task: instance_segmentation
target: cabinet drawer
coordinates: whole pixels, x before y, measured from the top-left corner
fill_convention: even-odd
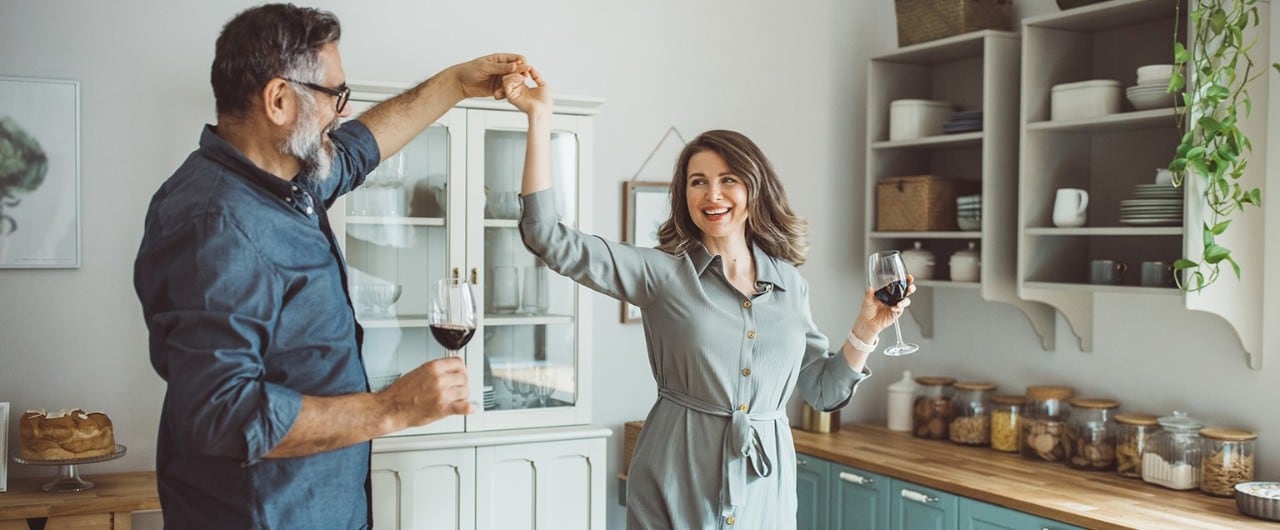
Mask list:
[[[101,514],[72,515],[47,518],[44,525],[40,525],[40,519],[22,520],[0,521],[0,530],[29,530],[33,528],[42,528],[46,530],[113,530],[112,514],[108,513]]]
[[[987,503],[970,499],[962,499],[959,507],[960,521],[960,530],[1080,530],[1078,527]]]

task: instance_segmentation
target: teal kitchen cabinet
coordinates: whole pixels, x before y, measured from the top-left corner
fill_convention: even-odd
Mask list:
[[[958,506],[960,497],[943,491],[917,485],[909,482],[893,479],[890,490],[890,527],[894,530],[953,530],[958,528],[959,516]]]
[[[832,463],[830,467],[830,516],[828,529],[833,530],[880,530],[889,528],[890,516],[890,492],[892,480],[885,476],[838,464]]]
[[[960,502],[959,508],[960,530],[1083,530],[1078,527],[971,499],[963,498]]]
[[[797,497],[798,501],[797,518],[797,530],[828,530],[828,508],[830,499],[828,485],[830,471],[834,464],[822,459],[802,454],[797,454]]]

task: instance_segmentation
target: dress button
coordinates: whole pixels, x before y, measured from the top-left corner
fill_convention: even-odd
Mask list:
[[[736,520],[737,519],[733,516],[728,516],[726,519],[726,524],[731,525],[735,524]]]
[[[747,332],[747,338],[750,339],[754,339],[757,333],[753,330]]]
[[[750,308],[752,305],[751,301],[748,300],[743,302],[743,307],[746,308]]]
[[[744,377],[749,377],[752,373],[750,368],[743,368],[741,372]]]
[[[748,405],[744,403],[739,405],[738,410],[745,412],[749,409]]]

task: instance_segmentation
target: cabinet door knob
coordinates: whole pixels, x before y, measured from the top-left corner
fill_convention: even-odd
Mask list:
[[[874,479],[867,478],[857,474],[846,472],[839,472],[839,479],[852,483],[862,485],[870,485],[874,483]]]
[[[472,267],[470,276],[471,280],[470,283],[475,284],[479,284],[478,277],[478,268]]]
[[[809,464],[808,463],[807,459],[798,459],[797,464],[800,466],[806,466]]]
[[[925,504],[930,504],[938,502],[938,498],[933,496],[907,489],[903,489],[900,496],[906,499]]]

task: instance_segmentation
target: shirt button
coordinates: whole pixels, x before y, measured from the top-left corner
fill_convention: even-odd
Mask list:
[[[738,410],[741,411],[745,412],[749,409],[748,405],[744,403],[739,405]]]
[[[750,308],[752,304],[751,301],[748,300],[743,302],[743,307],[746,308]]]
[[[750,339],[754,339],[757,333],[753,330],[747,332],[747,338]]]
[[[728,516],[726,519],[726,524],[731,525],[735,524],[736,520],[737,519],[733,516]]]
[[[312,207],[308,207],[306,208],[306,212],[309,216],[310,215],[314,214],[314,208]]]
[[[750,368],[743,368],[741,372],[744,377],[749,377],[752,373]]]
[[[291,197],[287,197],[285,198],[286,202],[292,202],[292,198]]]
[[[297,191],[300,189],[296,186],[293,186],[291,187],[292,191]]]

